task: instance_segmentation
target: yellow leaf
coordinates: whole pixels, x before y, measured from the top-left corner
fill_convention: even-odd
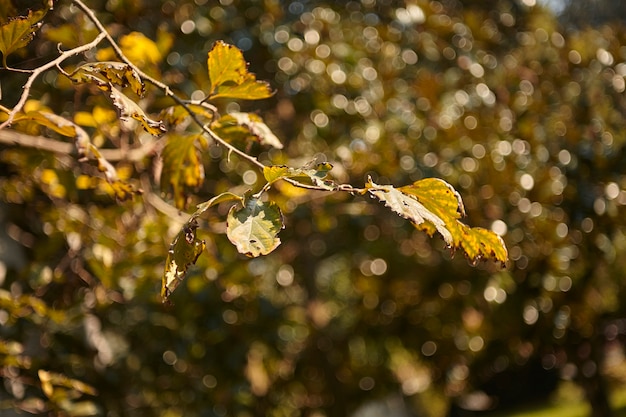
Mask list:
[[[267,98],[272,96],[273,92],[267,83],[262,81],[257,81],[255,75],[249,72],[242,51],[233,46],[218,40],[209,53],[207,62],[210,85],[210,90],[208,96],[211,99],[222,98],[229,98],[253,100]]]
[[[204,180],[204,170],[196,144],[200,135],[179,135],[171,133],[167,136],[167,141],[162,153],[163,161],[163,167],[161,175],[161,184],[163,188],[167,188],[171,187],[174,197],[174,201],[177,208],[182,209],[186,206],[187,198],[186,189],[200,186]]]
[[[132,32],[127,35],[121,37],[119,41],[120,46],[127,58],[140,67],[155,65],[161,62],[163,58],[156,43],[139,32]]]
[[[19,49],[27,45],[33,39],[35,31],[40,27],[40,21],[45,15],[48,10],[42,10],[34,12],[30,10],[27,16],[22,16],[11,19],[0,26],[0,50],[3,56],[3,65],[7,68],[6,61],[7,56]]]
[[[389,185],[376,185],[370,179],[366,185],[368,192],[383,202],[395,212],[411,221],[415,227],[426,232],[431,235],[436,231],[440,233],[449,247],[453,249],[461,248],[472,263],[484,258],[504,263],[508,260],[508,253],[505,245],[500,236],[491,231],[481,228],[471,228],[459,221],[460,217],[465,215],[463,203],[457,191],[449,184],[442,180],[434,178],[427,178],[397,189]]]
[[[190,265],[195,264],[198,258],[202,253],[206,246],[205,241],[201,240],[196,237],[196,230],[198,226],[195,213],[186,224],[181,229],[170,246],[162,279],[161,297],[165,304],[169,297],[182,282]]]

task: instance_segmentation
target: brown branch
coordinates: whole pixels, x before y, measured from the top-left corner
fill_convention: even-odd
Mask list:
[[[168,85],[152,77],[144,72],[139,68],[129,59],[128,59],[104,26],[98,19],[93,11],[86,6],[81,0],[73,0],[73,3],[86,14],[111,45],[117,56],[125,63],[135,70],[140,77],[163,91],[165,95],[170,97],[179,105],[185,109],[197,125],[201,127],[206,134],[212,139],[232,152],[261,169],[265,168],[265,165],[252,156],[232,145],[217,135],[201,121],[193,110],[189,107],[187,102],[176,95]]]
[[[60,154],[71,154],[75,152],[75,147],[73,143],[64,142],[57,140],[41,136],[33,136],[12,130],[5,129],[0,131],[0,143],[19,146],[27,147]],[[161,145],[160,141],[151,141],[136,148],[126,149],[100,149],[98,150],[102,157],[109,161],[129,161],[133,162],[138,161],[158,150]]]
[[[51,68],[57,66],[62,62],[69,58],[92,49],[106,37],[101,32],[93,41],[70,50],[63,52],[55,59],[33,70],[27,81],[23,87],[23,92],[18,102],[9,113],[7,119],[0,126],[0,131],[11,124],[16,114],[21,111],[29,96],[32,85],[39,75]]]

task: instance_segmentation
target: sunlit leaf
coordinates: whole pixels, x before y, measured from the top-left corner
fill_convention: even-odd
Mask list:
[[[498,261],[503,264],[507,262],[508,258],[508,252],[503,240],[500,236],[492,231],[482,228],[477,227],[471,228],[463,223],[457,222],[462,235],[459,242],[461,247],[469,259],[474,262],[480,259],[490,259]]]
[[[102,90],[108,92],[110,97],[120,113],[120,117],[123,119],[130,117],[140,122],[143,128],[149,133],[155,136],[159,136],[166,132],[166,127],[162,121],[155,121],[148,117],[139,105],[113,86],[114,83],[123,86],[129,85],[134,92],[141,96],[144,90],[143,84],[141,80],[134,70],[124,64],[120,64],[115,62],[104,62],[106,63],[87,64],[78,68],[70,77],[76,82],[93,82]]]
[[[442,180],[434,178],[428,178],[403,187],[395,188],[389,185],[378,185],[369,180],[367,186],[368,192],[377,198],[399,215],[411,221],[418,229],[423,230],[431,235],[436,231],[440,233],[448,246],[454,249],[461,248],[472,262],[485,258],[505,263],[508,259],[508,254],[503,241],[498,235],[491,231],[479,228],[471,228],[457,220],[465,214],[463,204],[459,194],[452,186]]]
[[[33,38],[35,33],[41,25],[40,22],[48,11],[44,9],[35,12],[29,11],[28,16],[22,16],[11,19],[0,26],[0,50],[3,56],[3,65],[7,68],[6,61],[7,56],[19,49],[27,45]]]
[[[79,380],[73,379],[61,374],[40,369],[38,370],[38,374],[44,394],[50,398],[53,396],[56,387],[69,389],[81,394],[95,395],[97,394],[97,390],[91,386]]]
[[[290,178],[306,184],[310,184],[330,190],[335,190],[336,186],[333,182],[325,179],[328,173],[332,168],[332,165],[328,163],[320,163],[311,168],[306,167],[302,168],[294,168],[282,165],[268,166],[264,167],[263,171],[265,179],[270,183],[272,183],[282,179]]]
[[[231,112],[228,116],[232,117],[238,124],[247,128],[253,136],[257,138],[262,145],[268,145],[281,150],[283,146],[279,139],[274,134],[271,130],[263,121],[261,117],[253,113]]]
[[[129,86],[139,97],[143,96],[145,92],[145,86],[138,74],[132,67],[124,63],[108,61],[110,62],[96,62],[83,64],[70,74],[71,79],[76,82],[93,82],[100,86],[103,90],[107,91],[110,89],[107,84],[111,83],[123,87]]]
[[[377,185],[370,178],[366,185],[369,193],[377,198],[399,215],[409,220],[415,224],[420,225],[427,221],[431,223],[442,236],[448,245],[453,245],[453,239],[451,233],[447,228],[444,220],[426,208],[415,196],[407,194],[396,188],[391,185]]]
[[[139,105],[115,88],[111,87],[110,92],[110,96],[112,99],[114,104],[119,110],[122,118],[130,117],[140,122],[143,128],[149,133],[155,136],[159,136],[166,132],[166,129],[162,121],[156,121],[149,118],[144,112]]]
[[[89,136],[84,129],[71,121],[53,113],[45,111],[30,111],[24,114],[18,114],[14,119],[15,122],[30,120],[35,122],[40,125],[44,126],[63,136],[76,138],[77,142],[77,147],[81,156],[90,140]]]
[[[183,226],[173,241],[169,249],[162,281],[161,295],[163,302],[167,302],[170,296],[184,279],[190,265],[195,264],[199,256],[204,250],[206,246],[205,241],[201,240],[196,237],[196,230],[198,226],[197,220],[197,216],[193,215]]]
[[[229,212],[227,222],[227,235],[229,239],[236,247],[239,252],[250,257],[255,257],[268,254],[280,245],[280,240],[277,236],[280,231],[283,227],[282,215],[277,205],[272,202],[263,202],[255,198],[250,198],[245,201],[244,207],[233,206]]]
[[[210,90],[207,97],[211,99],[222,98],[228,98],[254,100],[267,98],[272,96],[273,92],[268,83],[261,81],[257,81],[255,75],[248,71],[246,62],[241,51],[233,45],[229,45],[221,41],[217,41],[209,52],[207,61],[210,84]]]
[[[167,141],[162,153],[163,163],[163,167],[161,175],[161,183],[162,187],[171,187],[173,194],[176,207],[180,209],[185,208],[187,197],[186,189],[198,187],[204,182],[204,168],[201,161],[199,150],[196,146],[201,143],[202,136],[197,134],[188,135],[171,133],[167,137]]]

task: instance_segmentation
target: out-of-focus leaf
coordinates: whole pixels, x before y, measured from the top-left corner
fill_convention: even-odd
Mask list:
[[[0,24],[3,24],[7,22],[10,17],[16,16],[17,12],[16,8],[15,7],[11,2],[7,1],[2,1],[4,2],[0,2]]]
[[[100,414],[100,411],[96,405],[93,401],[78,401],[76,402],[65,402],[61,404],[62,407],[67,414],[74,417],[94,416]]]
[[[265,178],[269,183],[273,183],[281,179],[291,178],[300,182],[309,183],[316,186],[325,188],[330,191],[336,189],[336,185],[331,181],[325,180],[329,171],[332,169],[332,165],[328,163],[320,163],[311,168],[294,168],[282,165],[268,166],[264,167],[263,172]]]
[[[121,37],[119,41],[119,44],[126,57],[141,67],[150,64],[154,65],[162,61],[163,57],[156,43],[151,39],[140,32],[132,32]]]
[[[145,92],[145,85],[135,70],[130,66],[124,63],[111,61],[107,62],[96,62],[83,64],[70,74],[71,79],[76,82],[93,82],[100,86],[104,91],[109,91],[110,87],[108,84],[110,83],[124,87],[129,86],[138,96],[142,97]]]
[[[248,198],[243,207],[233,206],[229,212],[227,222],[227,235],[229,239],[236,247],[239,252],[250,257],[255,257],[268,254],[281,244],[280,240],[277,236],[281,229],[284,227],[281,212],[277,205],[272,202],[263,202],[256,198]]]
[[[53,113],[45,111],[30,111],[26,113],[17,115],[14,119],[15,122],[30,120],[34,121],[38,124],[51,129],[61,135],[68,137],[76,138],[77,149],[78,149],[80,155],[84,155],[87,147],[90,141],[89,136],[85,130],[73,122]]]
[[[13,119],[17,122],[30,120],[48,128],[64,136],[74,138],[75,145],[79,156],[79,160],[86,160],[90,157],[94,158],[97,162],[99,171],[103,173],[107,181],[111,186],[116,197],[119,201],[124,201],[132,197],[137,191],[133,186],[119,179],[117,172],[114,166],[102,156],[99,150],[91,141],[90,137],[84,129],[75,123],[60,116],[46,111],[31,111],[25,114],[19,114]]]
[[[144,129],[149,133],[155,136],[159,136],[166,132],[166,129],[162,121],[156,121],[149,118],[140,106],[121,92],[111,86],[110,92],[110,96],[112,99],[115,106],[120,110],[120,114],[122,118],[130,117],[140,122]]]
[[[132,32],[128,34],[120,37],[118,43],[122,51],[127,58],[141,69],[152,71],[157,69],[157,64],[161,62],[163,58],[158,46],[153,40],[138,32]],[[99,61],[108,61],[116,58],[116,54],[112,47],[97,50],[96,59]]]
[[[55,387],[67,388],[81,394],[95,395],[97,394],[97,390],[91,386],[81,381],[75,379],[69,378],[65,375],[40,369],[38,370],[38,374],[44,394],[50,398],[54,395]]]
[[[196,237],[196,230],[198,226],[197,219],[198,214],[191,217],[184,225],[173,241],[168,252],[164,273],[162,279],[161,297],[163,302],[166,303],[171,295],[184,279],[189,266],[196,263],[197,259],[204,250],[206,246],[205,241],[201,240]]]
[[[159,114],[162,121],[172,126],[178,126],[188,121],[190,117],[189,111],[180,105],[175,105],[165,109]],[[186,106],[197,115],[203,117],[207,122],[212,120],[214,115],[212,111],[200,105],[195,105],[191,104]]]
[[[255,138],[263,145],[268,145],[281,150],[283,146],[279,139],[274,134],[271,130],[263,121],[261,117],[253,113],[231,112],[228,116],[232,117],[236,122],[238,124],[246,127]]]
[[[443,180],[432,178],[427,178],[407,186],[396,188],[389,185],[376,185],[370,178],[366,185],[368,192],[377,198],[399,215],[411,221],[418,229],[423,230],[431,235],[436,231],[440,233],[448,246],[454,249],[461,248],[472,263],[484,258],[505,263],[508,259],[508,254],[502,239],[495,233],[485,229],[471,228],[462,223],[458,219],[465,214],[463,204],[459,194],[453,187]]]
[[[7,68],[6,60],[7,56],[19,49],[27,45],[33,38],[35,32],[40,28],[40,22],[48,11],[44,9],[35,12],[29,11],[28,16],[22,16],[11,19],[0,26],[0,50],[3,56],[3,65]]]
[[[255,75],[248,72],[246,63],[242,52],[234,46],[218,40],[208,54],[208,72],[210,83],[210,90],[208,94],[208,99],[224,98],[228,98],[254,100],[267,98],[272,96],[273,92],[268,83],[261,81],[257,81]]]
[[[173,194],[176,207],[182,209],[185,207],[187,198],[185,189],[190,188],[198,187],[204,182],[204,168],[201,161],[197,143],[204,144],[202,136],[197,134],[189,135],[170,133],[167,137],[167,142],[162,152],[163,166],[160,182],[162,187],[171,187]]]

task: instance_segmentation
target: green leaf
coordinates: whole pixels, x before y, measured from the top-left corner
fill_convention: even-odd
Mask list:
[[[198,215],[194,214],[183,226],[173,241],[168,252],[164,273],[162,279],[161,297],[163,302],[167,302],[170,296],[184,279],[190,265],[195,264],[199,256],[204,250],[206,246],[205,241],[201,240],[196,237],[196,230],[198,226],[197,219]]]
[[[11,19],[0,26],[0,50],[3,56],[3,65],[7,68],[6,60],[7,56],[19,49],[27,45],[33,39],[34,35],[41,25],[40,22],[48,11],[44,9],[34,12],[30,10],[27,16],[22,16]]]
[[[210,86],[210,90],[208,96],[209,99],[223,98],[228,98],[254,100],[267,98],[272,96],[273,92],[268,83],[261,81],[257,81],[255,75],[249,72],[242,51],[233,46],[218,40],[209,52],[207,61]]]
[[[124,87],[130,87],[138,96],[142,97],[145,92],[145,86],[138,74],[132,67],[124,63],[107,61],[109,62],[96,62],[83,64],[70,74],[70,77],[73,81],[81,83],[90,82],[96,83],[102,89],[106,91],[110,90],[109,82],[110,83]]]
[[[110,87],[110,96],[114,104],[119,110],[122,119],[130,117],[140,122],[143,128],[149,133],[155,136],[159,136],[166,132],[166,128],[162,121],[156,121],[149,118],[144,112],[139,105],[118,90],[111,86]]]
[[[162,152],[163,163],[163,167],[160,180],[162,187],[171,187],[173,194],[176,208],[182,209],[186,206],[187,196],[186,189],[198,187],[204,182],[204,168],[202,164],[199,151],[196,145],[198,141],[202,136],[198,134],[186,135],[171,133],[167,135],[167,141]]]
[[[232,112],[222,118],[229,117],[233,119],[237,124],[243,126],[263,145],[268,145],[281,150],[283,146],[279,139],[274,134],[271,130],[263,121],[261,117],[253,113]]]
[[[508,260],[508,253],[502,239],[496,233],[480,228],[471,228],[457,220],[465,214],[464,207],[459,194],[451,185],[442,180],[434,178],[423,179],[407,186],[396,188],[390,185],[377,185],[369,178],[366,187],[369,193],[381,201],[399,215],[409,220],[419,229],[425,231],[431,235],[436,231],[440,233],[448,246],[454,249],[461,248],[472,263],[480,259],[487,258],[504,263]]]
[[[331,164],[327,163],[320,163],[311,168],[294,168],[282,165],[269,166],[265,166],[263,170],[264,177],[268,183],[273,183],[281,179],[285,179],[290,178],[304,183],[313,185],[324,188],[330,191],[336,190],[337,186],[331,181],[325,180],[329,171],[333,168]]]
[[[277,236],[280,231],[284,226],[280,210],[276,204],[272,202],[263,202],[256,198],[250,198],[245,201],[245,204],[241,209],[234,205],[229,212],[227,220],[227,235],[229,239],[236,247],[239,252],[250,257],[255,257],[268,254],[280,245],[280,240]]]

